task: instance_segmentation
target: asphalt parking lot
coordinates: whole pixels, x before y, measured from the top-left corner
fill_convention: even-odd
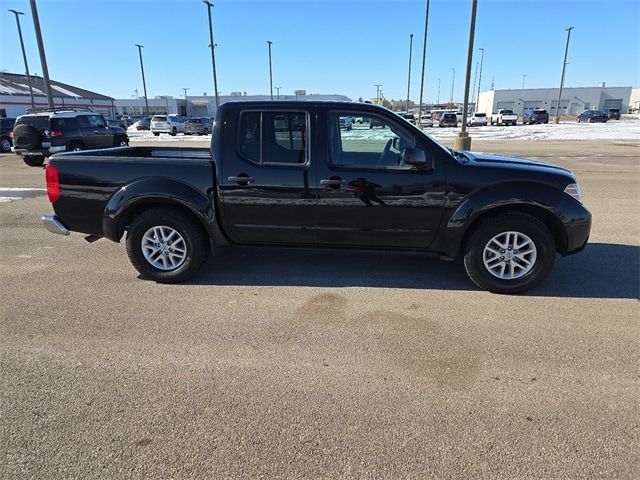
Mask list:
[[[121,246],[104,240],[89,244],[79,235],[59,238],[40,227],[39,215],[52,212],[43,190],[44,184],[42,169],[28,167],[12,154],[0,155],[0,246],[2,292],[0,334],[0,478],[603,478],[640,478],[640,216],[640,143],[625,141],[564,141],[474,142],[474,149],[527,156],[567,166],[578,175],[587,205],[594,217],[591,241],[584,253],[558,260],[550,278],[533,292],[519,296],[499,296],[476,290],[458,262],[442,262],[414,255],[232,249],[209,261],[207,271],[186,285],[160,285],[138,279]]]

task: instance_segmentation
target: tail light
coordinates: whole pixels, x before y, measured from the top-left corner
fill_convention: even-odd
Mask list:
[[[57,168],[51,164],[47,164],[45,168],[45,172],[46,186],[48,198],[51,203],[54,203],[60,196],[59,172]]]
[[[63,136],[63,132],[57,131],[51,131],[50,133],[50,137],[59,137]]]

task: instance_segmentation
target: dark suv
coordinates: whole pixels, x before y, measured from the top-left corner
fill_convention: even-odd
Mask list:
[[[580,114],[577,118],[577,123],[586,122],[591,123],[600,122],[604,123],[609,120],[609,116],[605,111],[601,110],[586,110]]]
[[[0,118],[0,152],[6,153],[11,151],[12,143],[11,133],[13,129],[15,118]]]
[[[534,109],[532,110],[528,110],[524,112],[523,117],[523,125],[540,124],[547,124],[549,121],[549,114],[547,110],[543,109]]]
[[[46,157],[58,152],[105,148],[128,145],[128,137],[125,129],[117,126],[109,126],[102,115],[89,111],[50,111],[31,113],[18,117],[13,128],[13,151],[23,157],[24,162],[30,166],[39,166],[43,164]]]
[[[455,113],[443,113],[439,121],[439,127],[457,127],[458,123],[457,116]]]
[[[607,110],[608,118],[611,120],[620,120],[621,116],[620,109],[609,109]]]

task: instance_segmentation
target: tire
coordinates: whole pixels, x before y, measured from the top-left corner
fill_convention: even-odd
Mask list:
[[[155,136],[159,136],[161,134],[158,132],[153,132],[154,137]]]
[[[209,129],[207,128],[205,128],[204,133],[204,135],[209,135],[210,133]]]
[[[11,152],[11,147],[12,145],[11,141],[7,138],[2,138],[0,141],[0,151],[3,153],[7,153]]]
[[[510,212],[486,220],[474,231],[465,243],[464,252],[464,264],[468,275],[473,282],[481,288],[494,293],[507,294],[519,293],[532,289],[545,279],[552,270],[555,260],[555,244],[553,236],[544,223],[530,215],[518,212]],[[505,241],[506,237],[500,235],[507,232],[516,232],[520,234],[520,239],[526,241],[523,237],[528,237],[535,247],[534,252],[525,255],[526,259],[533,262],[533,265],[519,271],[519,278],[509,279],[498,278],[499,271],[493,275],[485,265],[485,248],[497,237]],[[525,265],[520,260],[505,263]],[[504,252],[507,257],[511,253],[505,248]],[[508,275],[506,265],[503,272]],[[487,261],[492,262],[490,257]]]
[[[138,215],[129,226],[126,241],[126,248],[129,259],[138,272],[145,278],[161,283],[178,283],[192,278],[198,271],[208,256],[208,242],[202,228],[194,220],[177,210],[164,207],[160,207],[147,210]],[[184,247],[185,253],[184,260],[174,268],[165,269],[157,268],[145,256],[142,246],[143,237],[153,228],[160,226],[174,230],[183,238],[180,245]]]
[[[67,150],[68,151],[79,151],[83,150],[83,144],[79,142],[71,142],[68,147]]]
[[[23,160],[26,165],[33,167],[38,167],[43,165],[45,160],[44,156],[40,156],[28,155],[23,157]]]
[[[177,134],[177,129],[174,127],[173,127],[171,132],[171,136],[176,136]]]

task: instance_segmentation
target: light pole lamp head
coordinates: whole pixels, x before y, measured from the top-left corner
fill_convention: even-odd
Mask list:
[[[16,15],[24,15],[24,13],[16,10],[10,9],[7,10],[15,14]]]
[[[214,4],[212,3],[208,0],[203,0],[204,5],[205,4],[210,8],[214,7]]]
[[[144,48],[144,45],[136,44],[134,45],[137,46],[139,48]]]

